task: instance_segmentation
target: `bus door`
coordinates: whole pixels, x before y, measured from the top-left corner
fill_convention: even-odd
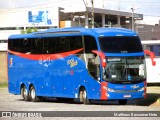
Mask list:
[[[100,79],[100,63],[99,56],[91,51],[93,50],[97,50],[98,48],[97,49],[97,44],[95,38],[91,36],[84,36],[84,57],[86,65],[86,67],[89,73],[93,78],[97,80]]]

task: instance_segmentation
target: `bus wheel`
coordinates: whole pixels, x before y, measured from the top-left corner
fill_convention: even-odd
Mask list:
[[[30,99],[29,94],[27,92],[26,86],[23,86],[21,89],[21,95],[22,97],[25,101],[29,101]]]
[[[126,105],[127,104],[127,100],[118,100],[119,104],[122,105]]]
[[[31,86],[30,90],[29,94],[30,93],[29,95],[31,99],[32,102],[36,102],[40,101],[40,98],[37,96],[36,95],[35,87],[33,86]]]
[[[84,104],[90,104],[90,100],[87,99],[87,93],[85,89],[86,88],[82,88],[80,91],[79,98],[81,103],[82,102]]]

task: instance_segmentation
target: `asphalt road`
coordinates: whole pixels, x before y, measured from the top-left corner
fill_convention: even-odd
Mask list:
[[[155,106],[151,105],[159,98],[160,98],[160,87],[155,88],[150,87],[147,92],[149,98],[154,98],[156,99],[136,100],[131,100],[126,104],[128,105],[119,105],[117,101],[112,101],[102,102],[94,101],[91,105],[87,105],[81,104],[75,101],[74,103],[72,102],[59,102],[55,99],[47,99],[46,101],[42,102],[29,102],[23,101],[23,100],[20,95],[17,95],[9,94],[7,88],[0,88],[0,109],[1,113],[3,111],[50,111],[54,112],[59,111],[121,111],[119,112],[128,111],[151,111],[155,112],[156,111],[160,111],[160,106]],[[153,119],[158,119],[157,117],[153,117]],[[85,119],[91,119],[90,117],[88,118],[88,117]],[[81,119],[84,119],[83,115]],[[67,119],[69,118],[65,118],[65,120]],[[58,119],[60,119],[59,116]],[[63,116],[62,119],[64,119]]]

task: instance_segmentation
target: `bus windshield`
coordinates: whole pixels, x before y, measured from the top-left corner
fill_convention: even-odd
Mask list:
[[[145,61],[144,57],[108,57],[106,58],[107,64],[107,65],[105,69],[105,71],[103,75],[103,77],[106,81],[115,82],[131,82],[129,83],[137,82],[141,82],[145,80],[146,80],[145,62]]]
[[[105,53],[128,53],[143,52],[143,51],[140,40],[139,39],[137,36],[115,36],[111,37],[99,37],[100,47],[102,52],[103,51]]]

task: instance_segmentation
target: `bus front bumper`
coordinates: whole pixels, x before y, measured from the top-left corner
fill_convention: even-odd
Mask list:
[[[117,99],[115,100],[122,99],[137,99],[146,98],[146,93],[143,91],[139,91],[141,92],[127,92],[121,93],[117,92],[119,93],[115,92],[107,92],[106,94],[107,100],[113,100]]]

